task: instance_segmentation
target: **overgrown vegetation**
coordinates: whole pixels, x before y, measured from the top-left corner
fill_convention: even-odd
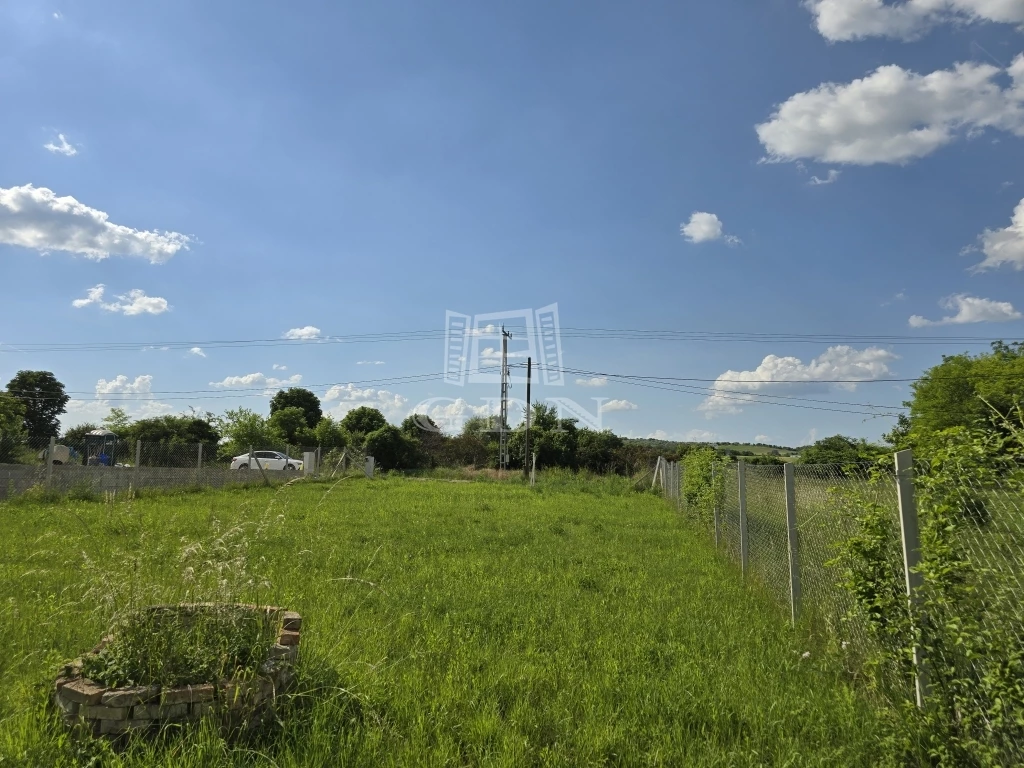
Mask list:
[[[129,503],[0,504],[7,534],[0,541],[0,627],[7,651],[0,657],[0,764],[33,765],[199,766],[272,764],[294,766],[639,764],[704,766],[875,765],[878,713],[825,657],[805,658],[783,618],[764,597],[748,592],[707,542],[654,494],[632,492],[623,477],[581,493],[580,474],[565,470],[549,484],[457,483],[394,478],[294,484],[280,491],[259,489],[134,499]],[[280,704],[281,722],[243,742],[227,742],[216,729],[201,726],[127,744],[122,754],[69,741],[44,702],[56,663],[92,646],[107,628],[115,605],[102,599],[134,578],[149,586],[149,600],[164,603],[188,601],[201,592],[182,578],[190,565],[210,580],[227,577],[239,595],[259,573],[273,585],[260,587],[260,601],[293,607],[304,615],[302,660],[295,694]],[[242,568],[234,543],[218,556],[209,545],[237,528],[247,547]],[[86,579],[97,591],[83,595],[83,562]]]

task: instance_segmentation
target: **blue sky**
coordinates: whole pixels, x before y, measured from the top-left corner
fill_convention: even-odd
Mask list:
[[[894,344],[953,336],[1020,338],[1024,257],[1024,0],[915,0],[895,6],[876,0],[721,0],[715,3],[434,3],[106,2],[6,0],[0,17],[0,380],[23,368],[52,370],[76,395],[65,424],[97,419],[116,403],[136,415],[245,406],[266,411],[268,385],[311,384],[335,415],[361,404],[378,404],[395,421],[428,397],[449,417],[484,409],[496,385],[388,381],[442,370],[443,339],[344,344],[314,339],[283,345],[160,349],[158,342],[279,339],[295,328],[322,337],[443,329],[447,310],[473,315],[557,304],[562,327],[854,336],[861,339],[690,341],[570,337],[561,342],[564,366],[587,371],[707,380],[718,392],[676,392],[572,375],[564,387],[538,386],[536,396],[606,400],[603,424],[624,435],[797,443],[838,432],[876,439],[892,422],[882,416],[746,402],[746,393],[895,406],[908,395],[904,384],[869,380],[913,377],[948,353],[985,348],[961,342]],[[27,345],[113,344],[121,348],[32,351]]]

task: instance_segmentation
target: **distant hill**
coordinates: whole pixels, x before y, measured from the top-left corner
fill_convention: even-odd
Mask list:
[[[639,444],[663,454],[674,454],[696,445],[707,445],[715,447],[718,452],[736,456],[774,455],[783,458],[792,458],[799,455],[799,449],[786,446],[757,443],[708,443],[662,440],[650,438],[624,438],[625,442]]]

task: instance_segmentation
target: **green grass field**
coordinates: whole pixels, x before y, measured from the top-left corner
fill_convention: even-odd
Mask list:
[[[395,479],[200,493],[110,502],[14,503],[1,506],[0,571],[0,765],[253,766],[577,765],[873,765],[879,715],[826,659],[803,656],[783,612],[768,595],[745,589],[731,565],[715,553],[705,532],[692,528],[661,499],[608,484],[526,487],[508,484]],[[189,562],[211,575],[226,565],[228,579],[253,577],[261,599],[299,610],[305,617],[299,691],[282,710],[281,726],[243,741],[224,741],[208,726],[132,744],[123,753],[67,740],[45,701],[56,663],[90,648],[104,632],[110,596],[143,595],[148,601],[189,599]]]

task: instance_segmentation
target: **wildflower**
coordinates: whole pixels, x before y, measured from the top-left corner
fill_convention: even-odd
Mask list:
[[[809,659],[811,655],[811,651],[806,651],[802,654],[801,659]]]

